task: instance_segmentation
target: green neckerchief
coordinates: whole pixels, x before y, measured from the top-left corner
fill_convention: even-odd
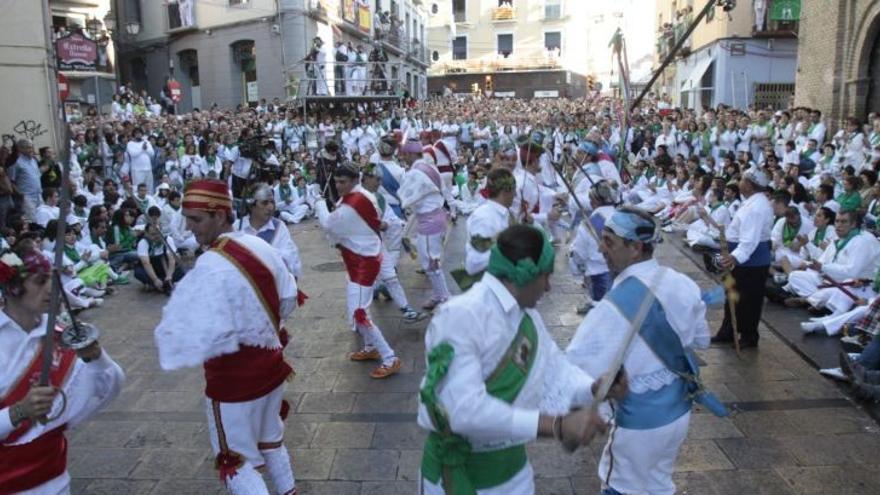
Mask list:
[[[102,248],[102,250],[105,246],[105,244],[104,239],[103,239],[91,232],[90,236],[92,243]]]
[[[836,251],[832,261],[835,261],[840,253],[850,241],[855,237],[861,233],[861,229],[855,228],[850,231],[844,238],[839,239],[835,241],[835,245]]]
[[[305,194],[306,190],[304,186],[302,187],[298,186],[297,189],[298,196],[301,197],[305,196]]]
[[[855,211],[859,209],[861,205],[861,194],[857,191],[852,191],[854,192],[842,194],[835,199],[840,206],[840,212],[851,211]]]
[[[796,226],[791,226],[786,222],[784,222],[782,235],[783,241],[783,246],[788,247],[790,246],[792,242],[797,236],[799,232],[801,224],[799,224]]]
[[[282,201],[288,201],[291,197],[292,193],[292,189],[289,183],[287,184],[283,183],[279,185],[279,190]]]
[[[880,145],[880,133],[876,132],[872,132],[869,137],[869,140],[872,146],[872,148],[877,146]]]
[[[429,352],[424,384],[419,393],[420,400],[425,406],[435,430],[429,435],[424,448],[421,470],[426,479],[436,484],[442,480],[446,494],[465,495],[475,495],[477,490],[490,488],[503,484],[517,474],[527,462],[524,444],[499,450],[474,453],[468,440],[453,432],[450,427],[448,418],[437,397],[436,387],[446,377],[450,365],[455,357],[455,349],[447,342],[442,342]],[[485,381],[486,392],[491,396],[512,404],[527,381],[538,351],[538,335],[531,317],[525,312],[515,335],[498,365]]]
[[[715,206],[710,206],[710,214],[715,212],[716,210],[722,206],[724,206],[724,202],[723,201],[719,201]]]
[[[702,144],[701,151],[704,153],[703,156],[707,156],[708,151],[711,149],[711,131],[707,130],[702,132],[701,139]]]
[[[880,270],[879,268],[875,274],[875,275],[872,287],[875,293],[880,291]]]
[[[66,256],[74,263],[78,263],[81,258],[75,246],[68,246],[65,242],[63,249]]]
[[[813,244],[818,247],[825,239],[826,234],[828,226],[826,226],[817,229],[816,233],[813,240]]]

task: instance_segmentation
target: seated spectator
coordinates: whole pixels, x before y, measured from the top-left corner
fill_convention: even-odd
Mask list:
[[[137,242],[137,254],[138,262],[134,270],[134,276],[149,290],[156,290],[169,296],[175,284],[184,276],[183,270],[177,263],[172,239],[164,237],[156,224],[150,223],[146,225],[144,236]]]
[[[136,252],[137,236],[132,227],[133,227],[135,220],[134,212],[130,209],[122,208],[114,212],[111,223],[111,228],[108,230],[106,238],[110,264],[114,271],[119,272],[126,267],[135,265],[138,261],[138,257]]]

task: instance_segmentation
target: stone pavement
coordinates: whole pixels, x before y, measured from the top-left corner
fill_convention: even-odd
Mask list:
[[[301,286],[312,297],[286,325],[293,332],[288,354],[298,373],[286,392],[294,411],[288,419],[285,442],[292,453],[300,494],[416,494],[420,453],[424,435],[415,424],[416,393],[424,367],[423,336],[425,324],[405,325],[391,303],[373,304],[373,316],[405,363],[401,374],[381,382],[368,378],[369,365],[349,362],[345,354],[355,348],[355,338],[345,325],[344,274],[339,257],[313,222],[293,229],[305,263]],[[690,433],[680,455],[676,477],[680,494],[880,494],[880,430],[873,421],[765,327],[759,351],[746,352],[740,361],[730,348],[713,348],[701,353],[704,381],[725,401],[736,404],[738,414],[722,420],[700,411],[693,415]],[[102,342],[129,375],[122,395],[103,412],[70,434],[70,467],[74,494],[224,494],[213,465],[205,424],[200,368],[169,373],[159,370],[152,331],[159,318],[164,297],[129,286],[107,300],[105,307],[83,314],[103,329]],[[600,484],[596,471],[602,440],[571,456],[550,441],[543,441],[529,447],[539,494],[598,494]],[[565,347],[582,319],[573,312],[584,292],[565,269],[565,258],[559,255],[551,293],[538,307],[556,340]],[[689,274],[704,288],[713,284],[701,269],[669,242],[659,246],[659,261]],[[412,260],[404,259],[399,270],[414,306],[429,296],[429,285]],[[449,243],[450,267],[461,261],[463,221],[458,224]],[[721,311],[711,313],[710,326],[717,329]]]

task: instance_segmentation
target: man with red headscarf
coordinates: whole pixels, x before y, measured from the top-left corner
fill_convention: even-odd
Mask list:
[[[296,282],[277,251],[258,236],[233,231],[232,202],[226,183],[214,179],[192,182],[184,194],[181,211],[200,245],[209,247],[178,285],[164,309],[162,319],[154,332],[162,368],[167,370],[204,365],[206,384],[206,408],[210,438],[221,480],[232,494],[269,494],[258,469],[264,466],[277,494],[296,494],[295,482],[288,453],[283,443],[284,419],[289,408],[283,397],[286,381],[294,372],[282,355],[289,336],[281,324],[297,305]]]
[[[0,428],[0,493],[54,494],[68,493],[70,481],[66,468],[67,458],[67,444],[64,434],[66,428],[78,425],[103,407],[118,394],[125,379],[123,371],[108,355],[97,341],[86,347],[76,351],[58,346],[60,333],[55,334],[56,340],[47,386],[38,385],[43,361],[42,345],[46,331],[51,281],[51,267],[48,260],[27,240],[19,242],[15,251],[0,255],[0,282],[5,298],[5,306],[0,313]]]

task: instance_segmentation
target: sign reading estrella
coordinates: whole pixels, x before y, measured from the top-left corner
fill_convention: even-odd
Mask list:
[[[58,70],[85,71],[95,71],[98,53],[97,47],[97,43],[88,39],[81,34],[77,33],[72,34],[59,38],[55,43]]]

